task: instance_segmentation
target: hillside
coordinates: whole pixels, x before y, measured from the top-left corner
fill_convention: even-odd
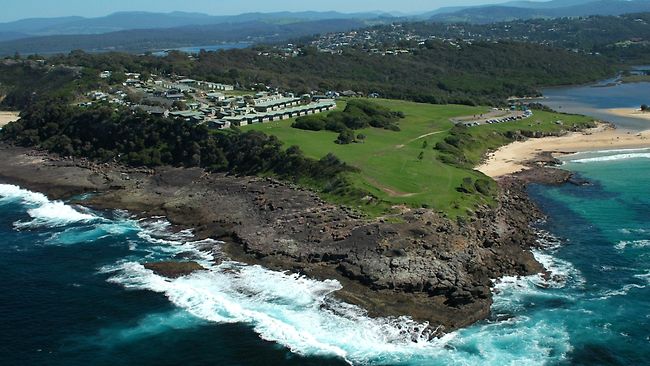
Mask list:
[[[348,201],[346,197],[329,197],[335,201],[340,201],[371,212],[380,213],[388,207],[396,205],[405,205],[411,207],[429,207],[453,217],[474,211],[480,206],[493,204],[494,187],[484,175],[472,169],[487,151],[512,141],[509,133],[526,131],[552,134],[574,126],[585,127],[591,123],[591,118],[538,111],[530,119],[494,125],[486,125],[464,129],[469,137],[461,149],[467,160],[465,164],[450,163],[444,158],[445,152],[435,149],[438,144],[450,140],[450,136],[458,135],[451,118],[474,115],[488,112],[490,108],[452,105],[438,106],[383,99],[371,101],[382,106],[405,114],[405,118],[399,122],[400,131],[368,127],[354,132],[364,136],[361,142],[343,145],[334,143],[338,134],[330,131],[309,131],[292,128],[293,120],[274,122],[243,127],[244,131],[259,131],[278,137],[286,147],[296,145],[310,158],[321,159],[331,152],[346,163],[360,170],[349,174],[349,178],[354,188],[369,192],[380,200],[374,205]],[[559,119],[565,122],[563,127],[553,123]],[[343,109],[345,105],[341,103],[339,110]]]
[[[473,7],[435,14],[429,19],[433,21],[448,22],[464,22],[484,24],[521,19],[548,18],[577,17],[596,15],[617,15],[650,11],[650,1],[644,0],[598,0],[586,2],[581,1],[573,2],[561,2],[557,1],[537,3],[533,2],[515,2],[502,5],[496,5]]]
[[[75,35],[97,34],[138,29],[158,29],[236,23],[262,22],[272,24],[286,24],[313,21],[336,19],[353,19],[362,20],[378,18],[383,13],[341,13],[332,11],[328,12],[285,12],[263,13],[246,13],[238,15],[217,16],[200,13],[191,13],[178,11],[169,13],[142,12],[118,12],[106,16],[91,18],[79,17],[33,18],[4,23],[0,23],[0,34],[5,33],[21,34],[24,38],[38,36],[61,35]]]
[[[532,19],[487,24],[465,23],[417,22],[399,23],[395,26],[380,25],[368,28],[364,34],[347,38],[348,46],[369,52],[373,49],[387,50],[419,48],[440,39],[450,42],[464,42],[473,43],[477,42],[512,41],[557,47],[581,53],[601,54],[609,57],[611,63],[620,63],[643,64],[650,60],[650,52],[648,46],[650,39],[650,12],[628,14],[617,16],[593,16],[578,18]],[[329,34],[314,40],[313,44],[325,49],[337,49],[336,42],[348,34]],[[370,35],[371,41],[366,40],[366,35]]]
[[[301,22],[285,24],[273,24],[260,21],[211,25],[181,27],[177,28],[129,30],[100,34],[40,36],[0,42],[0,55],[11,55],[17,52],[23,54],[41,54],[64,53],[79,49],[91,52],[119,51],[140,52],[197,45],[211,45],[224,43],[245,42],[262,42],[271,43],[299,37],[308,36],[324,32],[332,32],[345,31],[362,27],[366,24],[361,21],[350,19],[332,19]]]

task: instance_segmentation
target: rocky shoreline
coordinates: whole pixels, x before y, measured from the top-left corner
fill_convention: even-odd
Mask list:
[[[208,174],[199,169],[163,168],[154,170],[129,168],[113,164],[97,164],[81,159],[61,158],[37,151],[0,144],[0,182],[15,184],[47,194],[51,199],[67,199],[83,193],[96,193],[79,203],[101,209],[123,209],[142,217],[162,215],[179,227],[194,229],[198,239],[211,238],[224,241],[222,257],[279,270],[289,270],[319,279],[337,279],[343,288],[334,295],[345,301],[365,308],[371,316],[409,316],[419,321],[427,321],[438,335],[470,325],[489,316],[492,302],[491,280],[510,275],[528,275],[542,272],[543,268],[534,258],[529,249],[536,244],[536,236],[529,223],[543,217],[526,195],[526,184],[530,182],[558,183],[568,181],[571,173],[539,166],[548,163],[532,162],[533,169],[498,180],[503,192],[497,209],[483,208],[468,222],[451,221],[430,210],[413,209],[385,219],[369,220],[349,209],[324,202],[314,193],[293,185],[269,179]],[[193,263],[179,266],[154,265],[150,267],[173,278],[192,271]]]

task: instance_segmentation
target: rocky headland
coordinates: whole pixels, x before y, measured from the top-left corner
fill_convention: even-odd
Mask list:
[[[15,184],[44,193],[55,199],[68,199],[82,193],[96,192],[79,203],[99,209],[124,209],[143,217],[163,215],[180,228],[193,228],[198,238],[213,238],[223,241],[220,260],[227,259],[261,265],[272,269],[293,271],[313,278],[338,280],[343,288],[334,296],[367,309],[371,316],[395,316],[408,315],[419,321],[426,321],[440,334],[466,326],[488,317],[490,313],[493,280],[508,275],[527,275],[544,271],[529,250],[537,240],[530,223],[542,215],[529,200],[525,191],[526,183],[554,175],[548,182],[565,182],[570,176],[557,169],[550,175],[538,166],[518,176],[505,177],[499,180],[502,190],[497,209],[484,207],[468,220],[450,220],[431,210],[412,209],[381,219],[368,219],[350,209],[326,203],[314,193],[296,186],[271,179],[252,177],[237,177],[207,173],[200,169],[171,168],[135,169],[112,164],[98,164],[81,159],[63,158],[32,150],[0,144],[0,182]],[[202,269],[191,262],[180,264],[149,264],[151,269],[171,278]]]

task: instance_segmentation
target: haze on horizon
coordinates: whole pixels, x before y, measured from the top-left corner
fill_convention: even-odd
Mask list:
[[[252,12],[305,11],[336,11],[346,13],[378,11],[397,13],[416,13],[436,10],[440,7],[491,4],[507,2],[506,0],[402,0],[398,2],[391,0],[331,0],[327,2],[311,2],[292,0],[259,0],[237,1],[213,0],[195,0],[181,4],[176,0],[113,0],[109,1],[63,0],[56,1],[42,0],[23,0],[19,1],[7,1],[0,15],[0,22],[9,22],[29,18],[44,18],[68,16],[98,17],[117,12],[128,11],[170,12],[174,11],[195,12],[213,15],[233,15]]]

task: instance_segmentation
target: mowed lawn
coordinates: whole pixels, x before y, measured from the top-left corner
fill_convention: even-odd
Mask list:
[[[464,195],[456,191],[465,177],[481,178],[480,173],[458,168],[444,164],[437,159],[437,152],[433,149],[436,143],[442,140],[453,125],[449,118],[486,112],[489,108],[452,105],[441,106],[400,101],[379,99],[374,101],[393,110],[405,112],[406,118],[399,122],[400,132],[372,128],[357,130],[356,134],[363,134],[367,137],[363,143],[344,145],[335,144],[337,133],[326,131],[307,131],[291,128],[292,120],[266,123],[244,127],[243,130],[257,130],[277,136],[288,147],[296,144],[310,157],[319,159],[331,152],[347,163],[360,169],[360,173],[351,175],[352,182],[358,187],[365,189],[385,201],[394,204],[405,204],[411,206],[420,206],[425,205],[446,211],[455,206],[460,210],[475,205],[475,199],[464,200]],[[339,109],[345,108],[345,102],[339,102]],[[417,159],[421,151],[424,155],[423,160]]]
[[[319,159],[331,152],[347,163],[360,169],[360,173],[351,174],[350,179],[355,186],[371,193],[390,205],[406,205],[412,207],[431,207],[452,216],[463,215],[478,204],[492,204],[490,199],[477,194],[465,194],[458,191],[464,178],[480,179],[485,177],[482,173],[446,164],[440,161],[438,151],[434,150],[436,143],[447,137],[453,125],[450,118],[479,114],[489,111],[490,107],[476,107],[456,105],[433,105],[394,100],[377,99],[372,101],[396,111],[402,111],[406,117],[399,122],[400,132],[371,128],[357,130],[356,134],[366,135],[364,142],[346,145],[335,144],[338,133],[326,131],[308,131],[292,128],[293,119],[243,127],[242,130],[258,130],[278,137],[288,147],[296,144],[310,157]],[[563,127],[556,124],[555,120],[564,120],[567,124],[589,121],[586,117],[536,111],[534,116],[525,120],[470,128],[471,133],[485,143],[472,152],[479,158],[488,151],[508,142],[503,136],[495,137],[494,131],[522,130],[526,129],[545,131],[559,130]],[[345,101],[337,101],[341,110],[345,107]],[[417,159],[422,151],[423,160]]]

